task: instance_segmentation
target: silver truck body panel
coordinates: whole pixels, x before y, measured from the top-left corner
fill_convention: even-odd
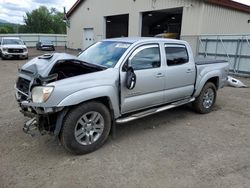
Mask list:
[[[54,86],[54,91],[46,102],[42,103],[34,103],[30,100],[21,102],[21,105],[34,107],[51,108],[62,108],[79,104],[83,102],[97,98],[104,97],[108,98],[114,113],[114,118],[116,119],[127,113],[140,110],[159,105],[187,98],[197,97],[206,82],[211,78],[217,77],[219,82],[219,88],[225,84],[227,78],[228,68],[228,63],[208,64],[196,65],[192,53],[191,49],[188,43],[184,41],[155,38],[120,38],[118,39],[109,39],[109,41],[119,41],[132,43],[131,45],[125,52],[114,67],[104,70],[92,73],[85,74],[49,83],[48,85]],[[137,49],[146,45],[155,45],[159,46],[161,63],[160,67],[152,69],[134,70],[137,78],[135,89],[131,90],[127,89],[125,85],[126,73],[122,68],[127,61]],[[50,60],[36,58],[30,61],[21,68],[21,69],[44,76],[48,76],[54,65],[59,61],[67,59],[72,60],[79,60],[77,57],[65,54],[54,54]],[[176,45],[184,45],[188,51],[189,61],[183,65],[173,66],[168,66],[166,62],[165,46],[174,46]],[[20,72],[18,76],[29,80],[33,80],[33,76]]]

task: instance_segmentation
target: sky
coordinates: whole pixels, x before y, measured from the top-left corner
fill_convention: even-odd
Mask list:
[[[17,23],[22,24],[23,22],[23,17],[27,11],[28,12],[29,12],[37,8],[42,5],[51,8],[53,7],[60,11],[63,11],[63,7],[65,6],[67,11],[69,10],[76,1],[77,0],[0,0],[0,19],[2,19],[12,23]],[[250,6],[250,0],[234,0],[236,1]]]
[[[60,11],[63,12],[63,7],[66,7],[66,11],[68,11],[73,5],[76,1],[77,0],[0,0],[0,19],[2,19],[12,23],[16,23],[23,24],[23,17],[27,11],[28,12],[29,12],[37,8],[42,5],[47,7],[48,8],[55,8]]]

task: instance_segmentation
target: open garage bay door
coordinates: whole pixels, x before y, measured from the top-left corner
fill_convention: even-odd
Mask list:
[[[153,11],[147,12],[143,12],[142,15],[142,31],[141,35],[144,37],[152,37],[156,36],[166,38],[174,38],[179,39],[180,37],[181,32],[182,16],[182,12],[183,12],[182,8],[177,8],[179,9],[172,9]]]
[[[128,27],[129,15],[127,14],[123,14],[125,15],[108,16],[106,18],[106,38],[123,37],[127,37],[128,35]]]

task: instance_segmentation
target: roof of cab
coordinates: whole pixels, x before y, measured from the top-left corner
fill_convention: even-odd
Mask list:
[[[106,39],[102,40],[105,41],[114,41],[121,42],[132,43],[149,42],[169,42],[167,43],[171,42],[174,43],[179,42],[180,44],[181,40],[171,39],[162,38],[150,37],[123,37],[122,38],[118,38]]]

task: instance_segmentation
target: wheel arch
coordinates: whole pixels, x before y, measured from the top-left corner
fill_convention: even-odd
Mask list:
[[[194,94],[194,97],[200,96],[199,95],[202,89],[205,85],[206,83],[210,82],[214,84],[216,88],[216,90],[218,90],[220,86],[218,85],[220,85],[220,81],[221,77],[217,74],[210,74],[212,75],[208,75],[202,79],[199,83],[197,83],[198,85]]]
[[[98,97],[90,99],[89,100],[83,101],[77,104],[65,107],[62,112],[61,111],[57,118],[54,133],[54,135],[58,136],[60,133],[62,128],[62,124],[66,115],[67,115],[70,110],[71,109],[75,107],[83,104],[88,102],[95,101],[99,102],[105,105],[110,112],[111,118],[114,119],[115,117],[115,113],[111,100],[108,96],[101,96],[103,97]]]
[[[207,80],[207,82],[205,84],[209,82],[213,83],[218,91],[219,87],[219,78],[220,77],[216,76],[214,77],[213,77]]]

